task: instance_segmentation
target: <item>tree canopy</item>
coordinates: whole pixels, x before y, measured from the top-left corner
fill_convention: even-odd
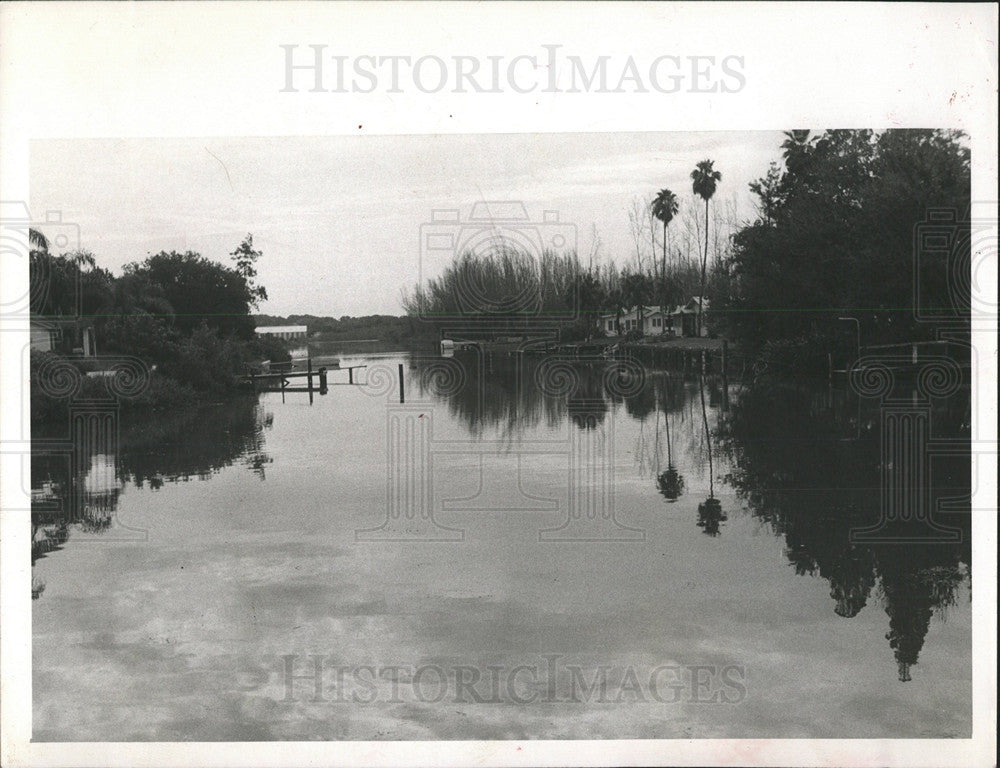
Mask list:
[[[245,278],[237,269],[227,267],[190,251],[182,253],[164,251],[148,257],[143,262],[125,265],[125,277],[148,282],[155,292],[163,297],[173,310],[173,325],[182,332],[189,333],[203,324],[224,334],[233,334],[244,339],[252,338],[255,324],[249,312],[258,300]]]
[[[956,304],[968,306],[968,291],[948,275],[955,264],[968,264],[968,213],[971,177],[970,152],[961,133],[935,130],[893,130],[877,133],[866,130],[831,130],[815,136],[801,130],[785,134],[783,167],[773,163],[767,174],[750,185],[759,202],[759,216],[734,236],[732,255],[715,284],[712,308],[724,321],[729,333],[754,348],[773,340],[824,336],[844,331],[837,318],[847,316],[858,319],[865,343],[917,340],[933,336],[934,326],[916,319],[914,307],[941,310]],[[935,209],[947,209],[958,223],[952,228],[952,248],[929,253],[914,246],[921,226]]]

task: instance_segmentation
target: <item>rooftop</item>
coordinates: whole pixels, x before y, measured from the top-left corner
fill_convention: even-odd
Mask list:
[[[303,333],[307,333],[307,326],[303,325],[290,325],[288,326],[267,326],[259,327],[255,329],[257,333],[294,333],[298,332]]]

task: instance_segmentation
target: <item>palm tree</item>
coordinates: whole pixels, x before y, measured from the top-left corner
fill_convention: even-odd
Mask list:
[[[39,231],[29,227],[29,247],[32,252],[38,252],[48,254],[49,250],[49,244],[47,238]]]
[[[709,210],[709,201],[714,194],[718,183],[722,177],[721,173],[713,169],[713,161],[705,160],[698,163],[691,175],[694,193],[705,200],[705,247],[702,260],[697,329],[698,336],[700,336],[703,319],[702,315],[706,276],[708,244]]]
[[[652,202],[652,213],[655,218],[662,222],[663,228],[663,250],[661,274],[661,302],[663,302],[666,292],[666,272],[667,242],[667,227],[678,211],[678,201],[673,192],[665,188],[659,192]]]

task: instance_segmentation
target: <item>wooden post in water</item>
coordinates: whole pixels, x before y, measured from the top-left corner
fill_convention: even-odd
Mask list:
[[[322,366],[319,370],[319,391],[321,395],[326,395],[328,390],[327,375],[327,368]]]
[[[398,366],[399,388],[399,400],[402,405],[405,402],[404,389],[403,365],[401,362]]]
[[[310,406],[313,402],[313,379],[312,370],[311,357],[307,357],[307,386],[309,398]]]
[[[728,412],[729,408],[728,379],[728,342],[723,338],[722,353],[722,410]]]

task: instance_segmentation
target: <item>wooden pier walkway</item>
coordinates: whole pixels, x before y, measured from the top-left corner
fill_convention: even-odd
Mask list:
[[[314,371],[311,358],[307,362],[307,370],[303,371],[286,370],[274,372],[248,373],[242,381],[253,387],[255,392],[301,393],[309,394],[311,404],[314,392],[320,395],[326,395],[330,386],[357,386],[364,384],[355,380],[354,370],[368,368],[366,364],[347,366],[334,365],[329,367],[323,366]],[[344,371],[348,371],[348,381],[329,382],[329,371]],[[291,386],[291,379],[306,379],[306,386]]]

